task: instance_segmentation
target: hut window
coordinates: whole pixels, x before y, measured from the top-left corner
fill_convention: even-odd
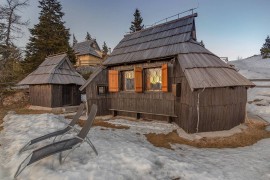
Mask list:
[[[148,68],[150,69],[146,69],[146,90],[149,91],[161,91],[162,85],[162,69],[160,68]]]
[[[123,78],[123,90],[126,91],[134,91],[134,71],[124,71],[122,76]]]
[[[107,86],[105,85],[97,85],[97,94],[100,95],[105,95],[107,92]]]

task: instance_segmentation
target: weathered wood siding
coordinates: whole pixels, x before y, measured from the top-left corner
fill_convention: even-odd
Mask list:
[[[142,114],[141,117],[143,118],[161,120],[167,120],[167,118],[163,116],[158,116],[157,114],[174,115],[178,116],[172,120],[187,132],[195,134],[198,120],[197,115],[197,109],[198,93],[202,91],[202,89],[192,92],[190,87],[178,61],[159,61],[155,62],[136,64],[135,65],[117,66],[111,67],[99,73],[87,87],[86,90],[89,109],[93,103],[99,106],[98,115],[105,115],[110,114],[109,109],[150,113],[154,114]],[[247,99],[247,89],[244,87],[225,87],[223,88],[207,88],[200,94],[199,109],[200,118],[199,123],[199,132],[226,130],[230,129],[244,122],[245,120],[245,111]],[[148,68],[153,67],[161,67],[163,63],[168,63],[169,68],[168,81],[169,92],[146,92],[143,86],[144,91],[141,93],[122,91],[115,93],[108,93],[105,95],[97,95],[97,84],[108,84],[108,69],[111,69],[121,71],[132,70],[136,67]],[[172,84],[181,82],[181,97],[175,97],[172,93]],[[130,112],[118,112],[118,115],[136,117],[136,113]]]
[[[107,70],[103,70],[98,74],[86,88],[86,95],[87,99],[88,111],[90,111],[91,107],[93,104],[97,104],[98,108],[97,116],[106,115],[110,114],[109,110],[110,106],[110,99],[108,98],[108,94],[102,95],[98,95],[97,90],[97,85],[108,85],[108,72]]]
[[[223,130],[227,130],[244,122],[246,113],[247,91],[245,87],[235,87],[233,88],[228,87],[224,88],[214,88],[206,89],[200,94],[199,107],[199,112],[200,116],[199,121],[199,132],[214,131]],[[203,90],[199,90],[189,94],[194,97],[191,97],[187,105],[183,100],[181,111],[181,120],[179,125],[188,132],[192,133],[196,132],[197,122],[198,120],[197,111],[198,93]]]
[[[167,62],[169,66],[168,69],[168,87],[170,87],[168,90],[170,92],[165,92],[159,91],[157,92],[145,91],[145,87],[143,87],[143,92],[139,93],[126,91],[121,91],[117,93],[110,93],[109,96],[111,104],[110,108],[113,109],[141,112],[157,114],[171,115],[175,115],[174,102],[175,97],[171,93],[171,84],[173,79],[172,68],[172,64],[168,61],[159,61],[151,63],[144,63],[133,65],[112,67],[111,69],[121,71],[132,70],[136,67],[149,68],[156,67],[160,67]],[[149,115],[143,114],[142,117],[153,119],[154,115]],[[134,117],[136,115],[133,113],[123,113],[119,112],[120,115],[128,114]],[[161,120],[167,117],[160,117]],[[143,82],[143,86],[146,84]],[[143,72],[143,77],[145,74]],[[145,77],[142,78],[145,79]]]
[[[68,86],[71,88],[71,91],[70,96],[66,97],[70,99],[71,104],[67,104],[71,106],[79,105],[81,101],[79,86],[76,85],[30,85],[30,101],[31,105],[47,107],[60,107],[64,106],[62,97],[63,88],[65,88]]]
[[[50,107],[51,107],[52,103],[52,89],[51,85],[30,85],[30,101],[31,105],[37,106]]]
[[[52,103],[51,107],[62,107],[62,91],[63,85],[51,85],[52,89]]]
[[[77,58],[76,61],[76,65],[79,66],[87,66],[91,65],[93,66],[100,65],[103,61],[103,59],[101,58],[96,57],[92,55],[77,55],[76,58]]]
[[[228,87],[222,88],[207,88],[200,94],[199,109],[200,118],[199,119],[199,132],[226,130],[230,129],[244,122],[245,118],[247,97],[247,89],[244,87],[236,87],[232,88]],[[175,97],[175,112],[178,117],[174,119],[175,123],[176,123],[182,128],[189,133],[195,133],[196,131],[198,118],[197,113],[198,93],[204,89],[202,89],[192,92],[190,87],[184,74],[177,60],[174,66],[174,83],[181,83],[181,97]]]
[[[72,88],[72,96],[73,94],[72,99],[72,105],[79,105],[81,102],[81,93],[79,89],[81,87],[77,85],[73,85]]]
[[[52,107],[56,107],[71,106],[75,106],[80,104],[81,100],[81,95],[79,90],[79,86],[73,84],[71,85],[52,85]],[[68,88],[70,92],[67,96],[63,96],[63,92],[64,88]],[[70,102],[68,103],[63,103],[65,102]],[[67,98],[68,99],[63,99],[63,98]]]

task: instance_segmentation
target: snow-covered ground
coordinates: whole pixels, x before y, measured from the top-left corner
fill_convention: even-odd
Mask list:
[[[236,66],[236,70],[237,68],[241,74],[249,79],[270,79],[270,69],[269,71],[270,65],[270,58],[264,59],[262,59],[262,56],[258,55],[254,55],[256,56],[249,57],[249,58],[228,62]]]
[[[206,179],[263,180],[270,179],[270,139],[262,140],[251,146],[236,148],[215,149],[205,148],[201,149],[183,145],[173,145],[174,150],[159,148],[154,146],[148,142],[143,134],[151,132],[158,133],[167,133],[172,131],[177,128],[176,125],[159,122],[139,122],[120,119],[108,121],[111,123],[124,125],[130,127],[130,129],[107,129],[103,127],[94,127],[89,131],[89,136],[99,152],[99,157],[85,143],[73,152],[66,160],[64,164],[60,165],[58,161],[58,155],[53,155],[31,165],[22,172],[18,179],[47,179],[54,180],[63,179],[67,180],[76,179],[113,179],[173,179],[202,180]],[[63,116],[50,114],[32,115],[20,115],[9,113],[4,119],[4,128],[0,133],[0,180],[12,179],[17,168],[21,162],[33,149],[29,149],[19,156],[17,153],[22,146],[31,139],[55,130],[64,127],[66,121]],[[263,78],[270,78],[270,59],[263,59],[259,56],[255,56],[250,58],[238,61],[230,62],[240,69],[240,73],[250,79]],[[248,109],[251,113],[259,115],[270,122],[270,88],[253,88],[248,91]],[[40,147],[51,142],[53,140],[47,140],[32,148]],[[66,138],[73,136],[73,134],[68,134]]]
[[[240,74],[244,76],[249,79],[270,79],[270,58],[266,59],[262,59],[261,55],[257,55],[246,59],[234,61],[230,61],[231,64],[235,65],[236,69],[238,69]],[[258,115],[263,118],[269,122],[270,122],[270,88],[255,88],[257,87],[248,90],[248,100],[249,102],[247,106],[247,110],[252,113]],[[268,82],[256,82],[258,81],[254,82],[256,85],[266,85],[270,86],[270,81]]]
[[[160,133],[167,133],[176,128],[175,125],[159,122],[137,122],[120,119],[108,121],[112,123],[130,126],[130,129],[113,129],[101,130],[105,127],[94,127],[89,131],[89,136],[99,152],[97,157],[87,144],[84,144],[70,155],[61,166],[58,161],[58,155],[54,155],[46,158],[26,168],[17,179],[48,179],[52,180],[65,179],[80,179],[84,180],[89,179],[147,179],[174,179],[178,178],[191,180],[218,179],[243,179],[247,180],[262,179],[270,179],[270,155],[269,151],[270,147],[270,140],[263,140],[251,146],[247,147],[231,149],[200,149],[182,145],[174,145],[174,150],[155,147],[147,141],[143,133],[153,132]],[[19,156],[16,152],[30,139],[63,127],[66,120],[61,116],[51,114],[31,115],[26,115],[8,114],[4,120],[4,129],[0,133],[0,179],[12,179],[17,167],[20,163],[32,150],[28,150]],[[39,146],[52,142],[49,140],[40,144]],[[70,133],[68,137],[73,136]]]

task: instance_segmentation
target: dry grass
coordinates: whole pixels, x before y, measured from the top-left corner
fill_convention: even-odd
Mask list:
[[[97,126],[109,128],[116,129],[129,129],[129,127],[127,126],[121,125],[117,125],[107,122],[103,120],[95,120],[93,124],[93,126]],[[82,127],[84,125],[85,121],[83,120],[79,120],[78,123],[78,125]],[[101,129],[104,130],[104,129],[105,128]]]
[[[45,111],[37,110],[33,110],[27,109],[26,105],[24,104],[20,104],[18,105],[14,105],[6,107],[0,106],[0,125],[3,123],[3,119],[9,110],[10,111],[14,111],[18,114],[40,114],[47,113],[51,113],[53,112]],[[3,129],[3,128],[4,127],[0,126],[0,132]]]
[[[171,132],[167,134],[157,134],[153,133],[145,134],[147,140],[155,146],[158,147],[163,147],[168,149],[172,149],[171,145],[169,144],[183,144],[192,146],[200,148],[232,148],[248,146],[253,144],[261,140],[266,138],[270,138],[270,132],[269,132],[265,130],[266,124],[263,122],[253,120],[246,124],[248,127],[247,129],[240,133],[227,137],[207,138],[203,138],[199,140],[190,141],[182,138],[178,135],[176,131]]]
[[[20,101],[8,106],[3,106],[1,101],[0,103],[0,125],[3,123],[3,119],[9,110],[10,111],[14,111],[18,114],[38,114],[49,113],[53,113],[49,111],[33,110],[28,109],[29,104],[28,100],[23,100],[25,101]],[[26,91],[22,91],[18,90],[16,91],[8,91],[2,92],[2,98],[9,96],[11,96],[18,92],[22,92],[26,93]],[[3,129],[3,128],[4,127],[0,126],[0,132]]]
[[[26,107],[22,108],[20,108],[13,110],[18,114],[41,114],[48,113],[59,114],[61,113],[56,113],[51,111],[39,110],[33,110],[29,109]]]

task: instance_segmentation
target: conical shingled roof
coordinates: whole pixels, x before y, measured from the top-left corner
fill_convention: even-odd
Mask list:
[[[45,84],[72,84],[83,85],[85,82],[84,78],[74,69],[66,54],[62,54],[58,55],[52,56],[47,57],[43,63],[41,63],[39,67],[20,82],[17,84],[22,85]]]

